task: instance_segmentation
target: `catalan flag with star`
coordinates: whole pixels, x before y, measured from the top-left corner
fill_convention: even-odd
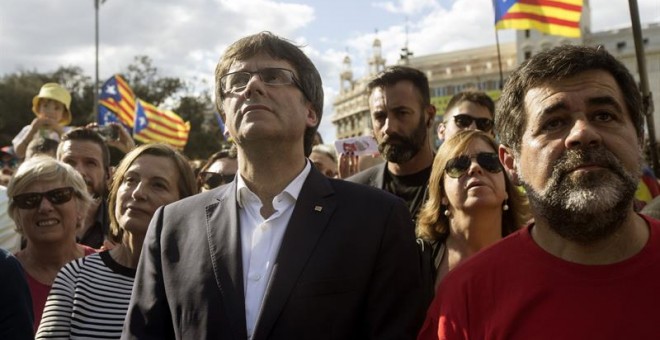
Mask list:
[[[497,29],[534,29],[547,34],[562,36],[573,38],[579,38],[581,34],[580,27],[580,21],[583,5],[583,0],[493,0],[495,12],[495,23]]]
[[[128,127],[132,127],[134,122],[135,102],[135,96],[132,90],[124,79],[118,74],[111,77],[103,84],[99,98],[99,115],[98,120],[99,124],[104,125],[109,122],[119,122]]]
[[[138,141],[145,143],[154,142],[161,142],[169,144],[178,149],[183,149],[187,142],[190,130],[190,122],[184,122],[182,118],[172,111],[162,110],[149,103],[137,98],[135,108],[135,119],[133,127],[133,138]]]

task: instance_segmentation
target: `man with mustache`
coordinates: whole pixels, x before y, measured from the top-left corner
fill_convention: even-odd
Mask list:
[[[406,202],[412,217],[416,221],[417,214],[426,198],[426,190],[432,166],[434,154],[427,135],[437,111],[430,101],[430,92],[427,77],[419,70],[403,66],[392,66],[377,74],[368,84],[369,105],[373,130],[381,155],[386,161],[347,178],[347,180],[385,190],[398,196]]]
[[[634,79],[625,66],[602,48],[564,45],[538,54],[523,63],[510,77],[503,91],[495,118],[496,131],[502,143],[499,151],[500,159],[510,177],[523,186],[528,194],[534,223],[483,251],[449,274],[438,288],[419,339],[658,339],[660,291],[660,221],[635,213],[633,201],[636,187],[641,175],[643,140],[644,136],[642,100]]]

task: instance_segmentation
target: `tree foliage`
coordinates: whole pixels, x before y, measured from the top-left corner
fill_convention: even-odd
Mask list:
[[[187,82],[179,78],[162,77],[148,56],[136,56],[132,64],[128,65],[122,74],[133,90],[136,96],[157,106],[166,103],[171,104],[169,108],[191,124],[191,132],[184,152],[190,159],[205,159],[220,148],[223,140],[213,113],[214,106],[207,90],[197,93],[189,93]],[[11,145],[11,140],[24,126],[29,125],[35,117],[31,110],[33,97],[38,94],[40,87],[46,82],[56,82],[61,84],[71,92],[72,96],[71,110],[73,119],[71,126],[83,126],[96,120],[93,114],[94,81],[77,66],[62,66],[52,72],[20,71],[0,77],[0,146]]]

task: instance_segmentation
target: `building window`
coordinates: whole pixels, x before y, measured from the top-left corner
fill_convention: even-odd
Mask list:
[[[524,60],[526,60],[530,59],[532,55],[531,51],[525,51],[524,54]]]
[[[525,34],[525,38],[529,39],[530,37],[530,31],[531,30],[527,29],[524,34]]]

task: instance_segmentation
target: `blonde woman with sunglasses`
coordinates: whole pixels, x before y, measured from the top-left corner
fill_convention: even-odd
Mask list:
[[[76,230],[81,227],[92,200],[86,189],[86,185],[80,174],[73,167],[46,156],[37,156],[26,161],[18,168],[9,184],[7,193],[9,197],[9,215],[14,220],[17,230],[27,241],[26,247],[15,254],[25,272],[31,294],[34,316],[34,330],[38,327],[46,301],[54,280],[61,267],[73,260],[94,253],[94,249],[76,243]]]
[[[518,229],[527,221],[527,213],[526,200],[506,176],[497,155],[497,144],[489,134],[478,130],[465,130],[458,133],[443,143],[435,157],[429,183],[429,197],[419,214],[417,232],[422,248],[426,250],[423,255],[431,267],[433,290],[448,272],[472,255]]]

